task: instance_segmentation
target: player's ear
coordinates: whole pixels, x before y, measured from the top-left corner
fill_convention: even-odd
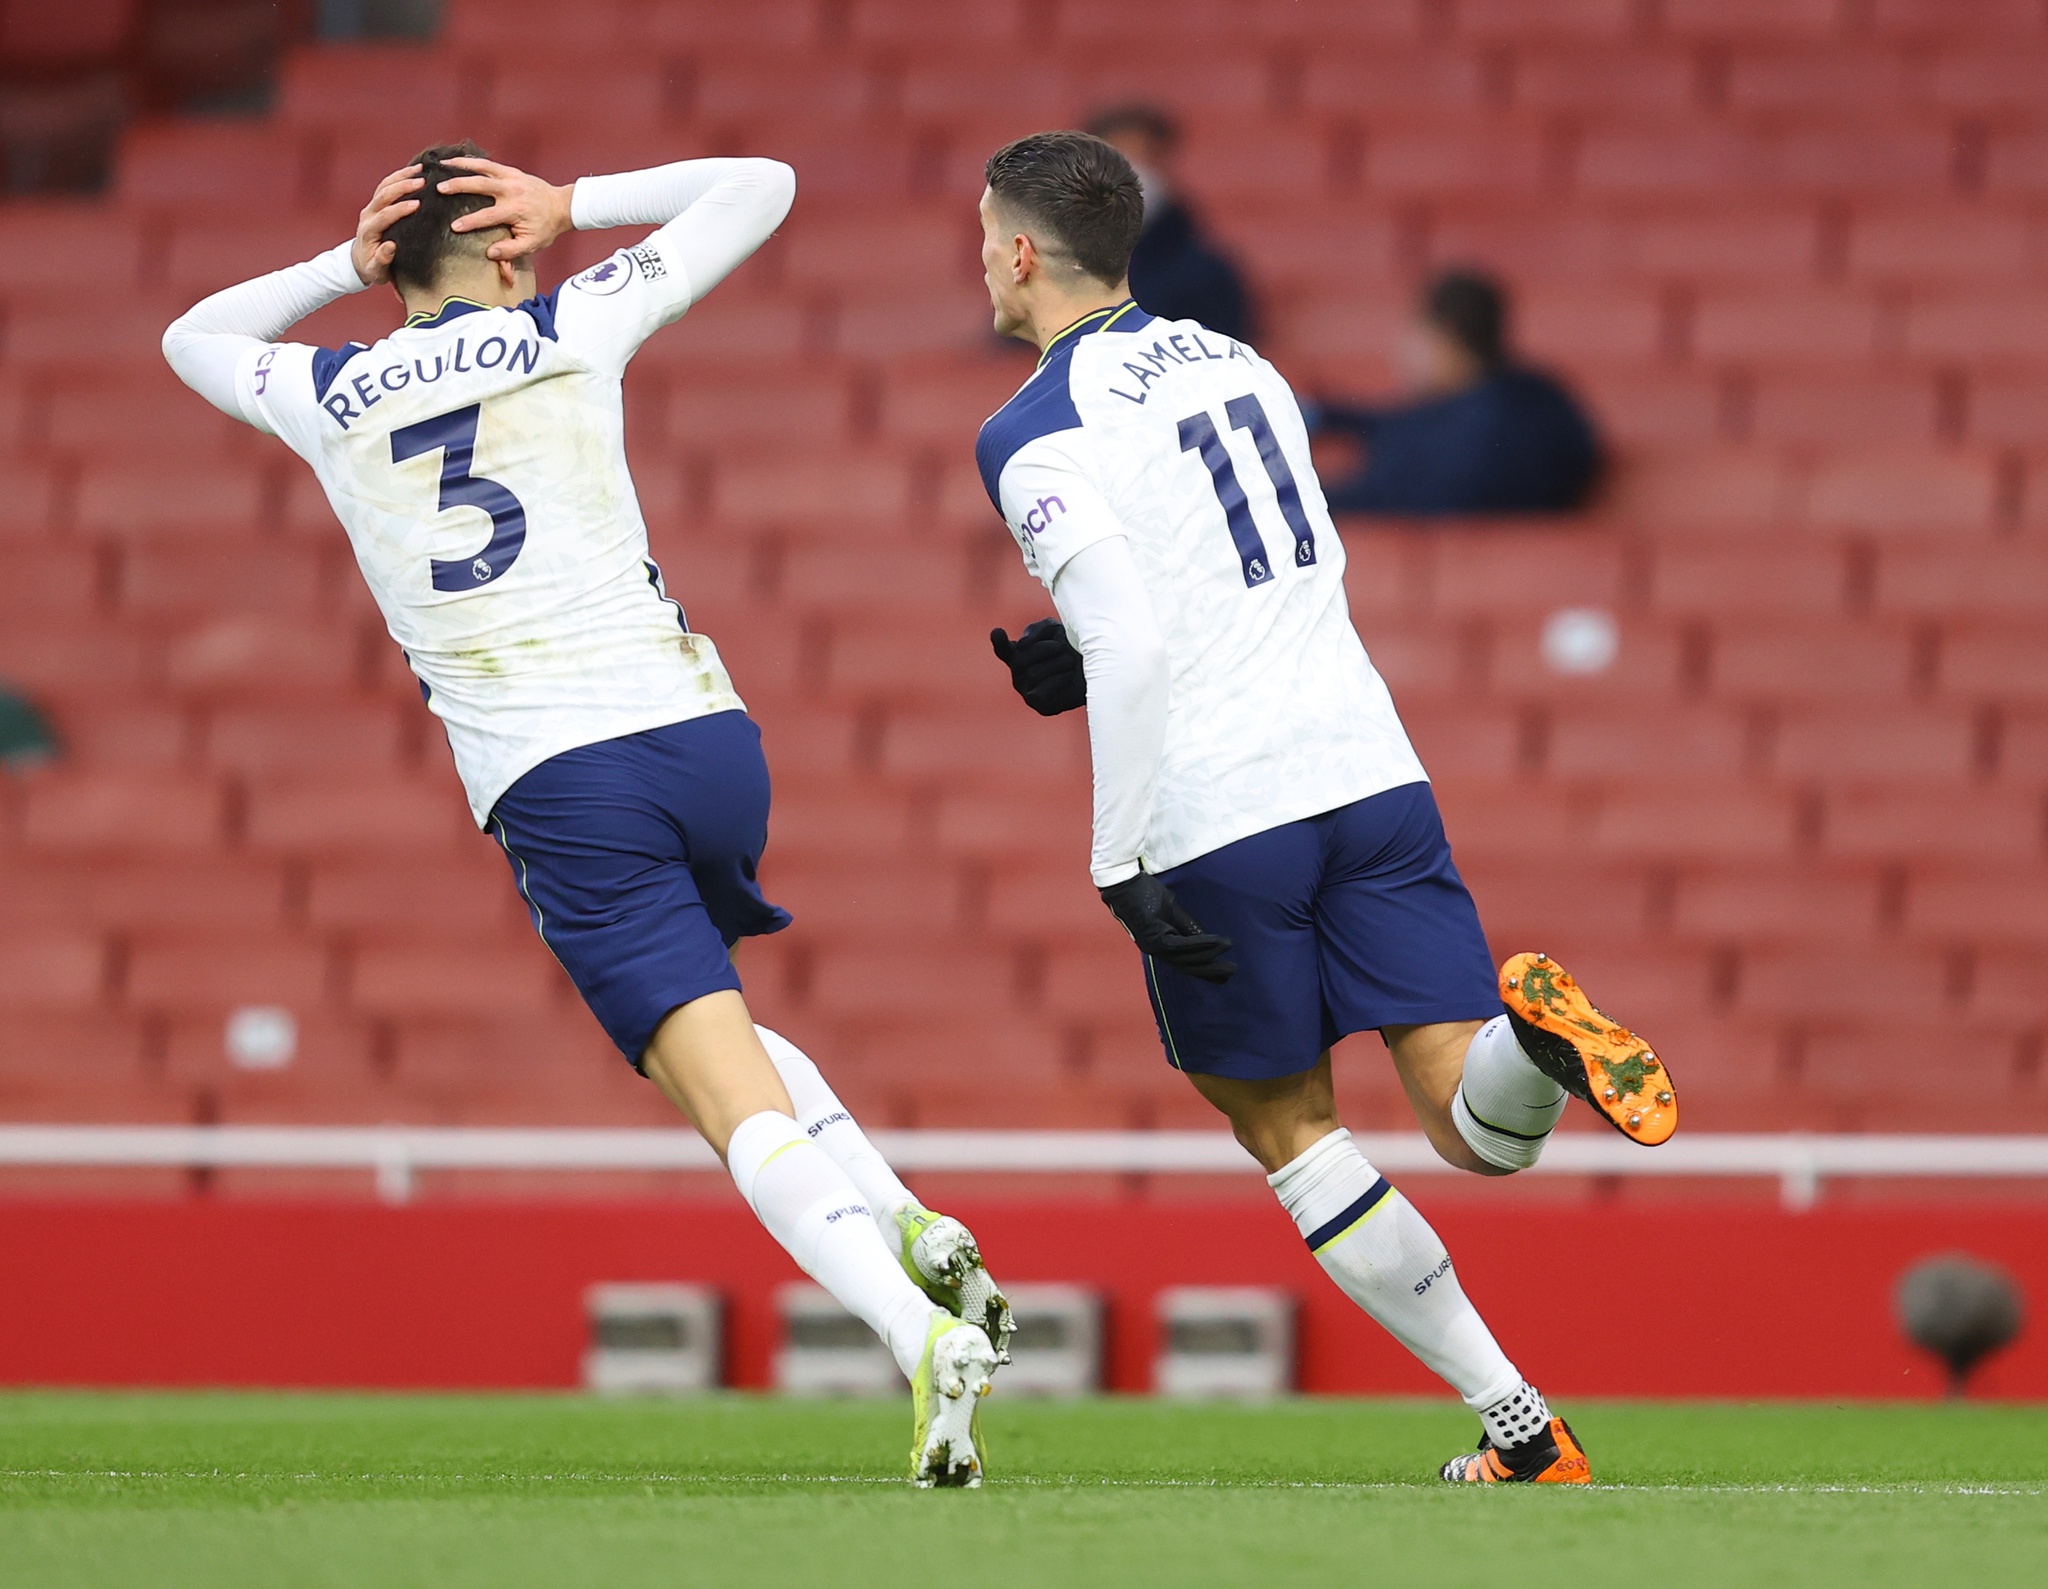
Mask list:
[[[494,262],[502,287],[509,291],[517,291],[520,285],[520,272],[516,261],[500,259]]]

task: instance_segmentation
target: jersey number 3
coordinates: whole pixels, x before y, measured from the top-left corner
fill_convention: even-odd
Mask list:
[[[1182,451],[1197,451],[1209,472],[1230,533],[1240,557],[1245,584],[1250,588],[1272,580],[1273,574],[1262,539],[1228,451],[1209,412],[1203,411],[1179,420],[1178,431]],[[1232,428],[1250,432],[1274,489],[1282,517],[1294,536],[1294,564],[1305,567],[1316,563],[1314,532],[1306,516],[1294,476],[1256,394],[1248,394],[1229,400],[1224,407]]]
[[[440,512],[468,506],[485,511],[492,523],[492,536],[482,551],[471,559],[431,560],[432,588],[457,593],[481,588],[501,576],[518,558],[526,536],[526,515],[522,504],[511,491],[497,482],[471,474],[481,405],[472,405],[392,431],[389,439],[393,464],[438,451],[443,453],[438,502]]]

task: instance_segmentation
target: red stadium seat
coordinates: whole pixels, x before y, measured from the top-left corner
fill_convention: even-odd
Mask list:
[[[1997,754],[2000,773],[2012,780],[2048,781],[2048,715],[2037,712],[2010,712],[2000,718],[2000,737]]]
[[[1652,890],[1647,872],[1643,868],[1592,863],[1582,853],[1562,856],[1552,863],[1496,857],[1468,864],[1461,849],[1459,832],[1452,828],[1448,836],[1491,942],[1510,946],[1501,958],[1528,946],[1543,947],[1554,933],[1571,928],[1576,917],[1595,931],[1619,939],[1644,926],[1648,919]]]
[[[1819,48],[1746,47],[1733,51],[1726,67],[1725,97],[1730,105],[1746,113],[1799,114],[1821,110],[1855,113],[1874,103],[1896,102],[1910,98],[1911,86],[1904,59],[1896,50],[1859,48],[1833,43]]]
[[[948,856],[1016,860],[1029,856],[1069,867],[1084,867],[1089,852],[1090,808],[1085,777],[1075,767],[1067,789],[1027,783],[947,794],[939,801],[932,838],[939,850]],[[1029,742],[1018,758],[1020,772],[1044,774],[1052,757],[1032,754]],[[1039,741],[1038,749],[1063,738],[1048,727],[1046,734],[1014,736]]]
[[[2048,953],[2037,944],[2022,948],[1994,948],[1976,954],[1971,966],[1969,1002],[1972,1012],[1988,1019],[2003,1019],[2035,1025],[2048,1020]]]
[[[1941,683],[1944,693],[1961,698],[1989,698],[2036,703],[2048,702],[2048,639],[2038,623],[2005,625],[1982,623],[1963,626],[1945,637],[1941,660]]]
[[[624,55],[614,49],[571,54],[557,47],[506,38],[495,47],[489,79],[489,115],[506,125],[558,117],[564,106],[575,106],[577,120],[632,124],[657,137],[663,123],[679,120],[691,102],[691,75],[683,62],[660,54]],[[658,163],[659,156],[651,149],[648,163]]]
[[[1697,783],[1680,786],[1668,784],[1618,788],[1602,794],[1590,828],[1590,842],[1596,853],[1609,858],[1673,858],[1711,860],[1765,860],[1792,854],[1798,835],[1798,811],[1792,797],[1774,791]]]
[[[1906,348],[1910,353],[1932,359],[2009,360],[2018,357],[2039,357],[2048,350],[2048,333],[2039,328],[2048,297],[2038,292],[1978,292],[1916,298],[1906,324]]]
[[[1887,442],[1904,447],[1923,446],[1935,440],[1939,397],[1936,382],[1926,377],[1867,378],[1850,384],[1834,378],[1771,373],[1757,382],[1749,424],[1752,434],[1764,443],[1833,447],[1855,447]]]
[[[211,539],[192,546],[173,540],[153,541],[128,549],[119,561],[118,602],[124,610],[153,617],[213,612],[229,606],[280,615],[298,613],[313,616],[329,582],[320,552],[308,543],[288,544],[251,537],[241,544]]]
[[[1539,751],[1540,726],[1525,709],[1489,702],[1454,701],[1425,698],[1409,703],[1402,715],[1412,743],[1434,778],[1507,778],[1533,764]]]
[[[161,853],[110,864],[105,857],[57,852],[0,861],[0,885],[5,888],[10,918],[22,924],[153,932],[166,937],[185,930],[258,929],[286,919],[287,887],[283,868],[272,863],[214,856],[175,858]]]
[[[537,936],[529,934],[493,943],[466,942],[463,934],[439,934],[398,944],[366,943],[351,955],[348,994],[352,1007],[375,1016],[404,1019],[450,1019],[541,1014],[572,997],[565,976]]]
[[[1730,699],[1861,697],[1903,700],[1914,676],[1913,639],[1904,629],[1880,626],[1812,623],[1801,629],[1730,623],[1717,628],[1712,647],[1712,674],[1715,693]]]
[[[180,707],[155,703],[126,703],[91,692],[71,694],[72,681],[66,680],[56,686],[63,694],[39,693],[38,706],[54,727],[64,760],[86,770],[175,769],[187,763],[195,735],[192,715]]]
[[[29,544],[6,552],[7,583],[0,587],[0,611],[8,619],[22,619],[35,615],[79,621],[88,620],[101,601],[104,559],[90,546]]]
[[[1018,1004],[1018,975],[1013,956],[1004,952],[944,951],[921,946],[828,947],[818,954],[809,989],[809,1005],[824,1014],[842,1018],[899,1018],[922,1013],[974,1015],[993,1022]]]
[[[213,778],[168,777],[158,770],[144,774],[105,772],[87,774],[59,768],[37,780],[26,789],[20,823],[21,839],[29,848],[49,853],[96,854],[112,860],[137,853],[187,853],[215,848],[225,836],[224,792]]]
[[[182,119],[139,123],[123,139],[118,166],[118,193],[142,205],[206,205],[226,209],[240,208],[253,190],[296,200],[300,196],[306,168],[302,136],[297,130],[258,120],[227,119],[204,121]]]
[[[360,637],[342,629],[309,621],[221,615],[178,632],[166,647],[164,677],[178,693],[210,699],[305,699],[308,695],[352,693],[361,675]]]
[[[1650,585],[1653,605],[1668,612],[1711,614],[1750,619],[1768,613],[1785,619],[1831,618],[1841,611],[1848,586],[1848,565],[1840,548],[1817,540],[1752,539],[1723,536],[1707,540],[1674,536],[1659,539],[1653,551]]]
[[[469,829],[460,794],[439,778],[430,782],[396,773],[379,774],[358,765],[346,775],[336,771],[256,781],[247,793],[247,841],[261,852],[301,855],[358,855],[443,849]],[[480,835],[471,842],[480,846],[486,842]]]
[[[78,487],[77,517],[86,528],[132,536],[145,527],[153,534],[187,537],[245,533],[256,527],[265,487],[263,469],[234,463],[186,459],[173,465],[163,460],[151,465],[126,461],[93,461],[84,468]]]
[[[276,116],[285,123],[337,127],[357,126],[369,120],[382,125],[425,118],[450,129],[477,107],[466,96],[467,62],[451,53],[424,52],[411,43],[336,45],[293,53],[285,62],[276,91]]]
[[[141,938],[130,950],[126,969],[127,995],[139,1008],[195,1016],[212,1013],[224,1017],[232,1007],[275,1004],[306,1016],[328,1005],[335,969],[330,950],[313,938],[272,925],[265,931],[250,930],[203,934],[188,929],[173,936]]]
[[[96,1006],[104,995],[109,974],[109,945],[91,931],[45,929],[30,936],[10,930],[0,941],[0,1006],[12,1011],[85,1010]]]
[[[258,775],[307,773],[322,769],[375,769],[396,767],[404,755],[405,722],[398,711],[386,703],[334,709],[310,720],[300,709],[256,706],[228,708],[209,715],[204,746],[207,759],[223,767]]]
[[[1848,237],[1848,264],[1855,274],[1874,281],[1925,280],[1948,285],[1964,281],[2018,283],[2032,270],[2032,232],[2023,214],[1952,204],[1860,210],[1853,220]]]
[[[2041,14],[2028,0],[1980,0],[1968,7],[1956,7],[1943,0],[1875,0],[1869,11],[1871,32],[1880,37],[1909,39],[1918,42],[1962,40],[1991,38],[2009,47],[2024,40],[2038,44],[2044,27]]]
[[[1881,975],[1874,975],[1872,956],[1866,951],[1806,947],[1763,950],[1743,957],[1736,998],[1736,1005],[1748,1014],[1819,1020],[1861,1017],[1876,1020],[1931,1019],[1939,1015],[1951,1000],[1947,967],[1939,954],[1886,951]]]
[[[1754,763],[1760,751],[1758,725],[1750,713],[1721,705],[1695,705],[1680,711],[1657,705],[1594,704],[1584,702],[1563,704],[1539,724],[1541,763],[1555,777],[1595,783],[1609,779],[1698,777],[1718,780],[1733,779]]]
[[[1848,790],[1828,798],[1820,829],[1823,852],[1844,857],[1894,861],[1959,860],[2029,864],[2040,859],[2043,849],[2042,801],[2038,792],[1961,788],[1919,790],[1883,786]]]
[[[1738,863],[1727,867],[1688,867],[1677,877],[1672,915],[1672,928],[1686,939],[1699,942],[1738,943],[1752,947],[1870,942],[1882,929],[1885,892],[1878,870],[1775,865],[1763,867]]]
[[[1774,767],[1783,775],[1797,779],[1857,780],[1895,779],[1902,783],[1963,782],[1970,778],[1980,759],[1981,728],[1972,713],[1955,710],[1893,710],[1875,714],[1857,707],[1791,708],[1775,726]]]
[[[2023,943],[2048,941],[2048,867],[2019,865],[1976,869],[1934,868],[1914,872],[1906,888],[1906,921],[1915,935],[1934,941]]]
[[[1768,363],[1796,360],[1852,361],[1869,357],[1877,348],[1878,304],[1873,294],[1815,288],[1775,292],[1708,292],[1701,297],[1692,328],[1692,342],[1699,355],[1711,359],[1739,358]]]

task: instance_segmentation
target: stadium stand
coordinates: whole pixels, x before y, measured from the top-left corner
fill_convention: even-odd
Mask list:
[[[1671,1057],[1697,1128],[2048,1130],[2048,15],[2037,1],[1353,0],[922,4],[907,0],[452,0],[436,42],[291,49],[268,115],[133,124],[108,197],[0,206],[0,675],[51,712],[68,759],[0,786],[0,1113],[11,1119],[662,1123],[667,1110],[619,1064],[524,921],[494,847],[468,824],[445,748],[303,465],[179,389],[156,352],[161,327],[195,296],[343,237],[372,180],[424,143],[464,133],[557,179],[706,152],[774,153],[798,166],[803,192],[783,236],[634,365],[627,396],[634,467],[670,586],[725,653],[778,774],[767,882],[799,922],[740,961],[761,1017],[814,1048],[872,1124],[1209,1125],[1213,1119],[1156,1051],[1133,953],[1088,887],[1086,747],[1079,722],[1032,719],[1010,696],[983,637],[1047,610],[985,502],[970,456],[975,428],[1031,367],[989,339],[971,213],[985,153],[1005,138],[1141,93],[1187,122],[1186,181],[1271,306],[1263,348],[1302,385],[1388,378],[1389,337],[1424,269],[1476,260],[1516,284],[1528,346],[1591,397],[1619,461],[1594,513],[1557,524],[1347,530],[1355,614],[1427,761],[1497,949],[1548,948]],[[1543,659],[1544,620],[1570,606],[1618,614],[1619,652],[1601,672],[1560,676]],[[301,1043],[283,1070],[241,1071],[222,1055],[226,1016],[245,1004],[291,1009]],[[1387,1128],[1403,1116],[1387,1066],[1349,1066],[1354,1121]],[[329,343],[391,323],[381,293],[326,310],[304,335]],[[558,280],[606,246],[577,237],[547,269]]]

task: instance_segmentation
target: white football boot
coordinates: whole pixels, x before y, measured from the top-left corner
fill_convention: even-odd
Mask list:
[[[983,1474],[983,1453],[979,1423],[979,1404],[990,1388],[997,1357],[993,1343],[978,1325],[964,1323],[945,1310],[934,1310],[923,1353],[912,1381],[914,1422],[911,1475],[917,1487],[980,1487]]]
[[[1004,1295],[988,1273],[973,1234],[960,1221],[913,1204],[899,1209],[894,1213],[899,1257],[906,1272],[933,1302],[961,1320],[981,1327],[995,1349],[997,1365],[1009,1363],[1008,1345],[1015,1327],[1013,1314]]]

